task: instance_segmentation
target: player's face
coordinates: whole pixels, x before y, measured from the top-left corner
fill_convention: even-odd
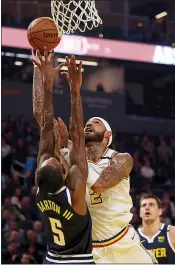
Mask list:
[[[95,119],[91,121],[88,121],[86,124],[86,125],[84,129],[85,135],[85,139],[86,143],[91,142],[101,142],[103,141],[106,129],[102,122],[100,120],[96,119]]]
[[[156,200],[152,198],[147,198],[149,199],[143,199],[141,203],[140,212],[140,217],[141,217],[143,221],[148,222],[152,222],[159,218],[161,216],[162,212],[163,211],[159,208],[158,207]]]

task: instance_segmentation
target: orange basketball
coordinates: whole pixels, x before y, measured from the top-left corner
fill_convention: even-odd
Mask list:
[[[41,17],[32,21],[28,28],[27,33],[27,37],[30,44],[35,50],[44,51],[44,46],[46,47],[48,51],[55,48],[59,43],[61,39],[60,36],[59,38],[60,33],[56,26],[54,20],[48,17]]]

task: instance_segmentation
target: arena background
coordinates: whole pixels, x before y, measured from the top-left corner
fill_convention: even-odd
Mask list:
[[[77,55],[77,59],[83,60],[83,79],[82,96],[85,120],[92,116],[100,116],[108,120],[114,129],[115,135],[114,145],[116,150],[123,152],[127,151],[133,156],[134,164],[131,176],[131,195],[134,203],[132,224],[136,229],[140,224],[138,205],[139,197],[144,193],[153,192],[162,200],[163,210],[162,221],[168,224],[175,224],[175,73],[175,1],[155,1],[128,1],[104,1],[95,1],[103,21],[103,26],[80,35],[77,31],[76,35],[64,36],[61,43],[56,49],[56,61],[63,61],[66,54],[71,53]],[[2,123],[1,127],[2,157],[2,234],[1,241],[2,263],[7,264],[11,263],[30,264],[41,263],[46,247],[40,215],[35,204],[36,187],[34,185],[34,176],[39,136],[39,130],[32,114],[32,81],[33,71],[30,47],[26,38],[26,29],[32,20],[40,16],[50,16],[50,5],[47,0],[37,1],[6,0],[2,2]],[[63,77],[58,77],[54,85],[54,100],[55,116],[61,116],[68,126],[70,112],[69,89]],[[168,15],[159,19],[155,19],[155,15],[167,10]]]

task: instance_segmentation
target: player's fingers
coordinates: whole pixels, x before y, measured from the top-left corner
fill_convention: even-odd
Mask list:
[[[35,54],[34,49],[31,49],[32,54],[32,58],[35,58]]]
[[[58,125],[62,127],[60,128],[64,128],[62,129],[66,128],[66,126],[64,122],[61,117],[58,117]]]
[[[48,52],[46,46],[44,46],[44,56],[45,62],[49,63],[48,62]]]
[[[65,65],[65,63],[63,63],[59,64],[56,68],[56,70],[59,74],[59,72]]]
[[[74,75],[76,73],[77,69],[75,57],[76,56],[72,55],[71,60],[71,64],[72,70],[74,71]]]
[[[81,60],[78,66],[78,72],[81,73],[82,67],[82,62]]]
[[[58,117],[58,121],[59,123],[62,122],[63,124],[63,119],[62,121],[61,117]]]
[[[70,76],[76,75],[75,74],[75,70],[73,62],[72,55],[70,55],[69,58],[70,58],[69,61],[69,65],[68,69]]]
[[[63,128],[64,127],[64,123],[62,119],[59,117],[58,116],[57,126],[61,132]]]
[[[42,65],[44,63],[43,59],[39,51],[37,49],[36,54],[37,52],[37,57],[38,57]]]
[[[41,66],[35,59],[32,59],[33,64],[36,65],[40,70],[40,66]]]
[[[66,64],[68,68],[68,72],[70,69],[70,58],[69,60],[70,54],[68,58],[68,56],[65,57],[66,61]]]
[[[54,54],[55,56],[54,50],[52,50],[48,57],[48,61],[53,65],[54,61]]]
[[[56,126],[57,122],[57,121],[54,117],[54,123]]]

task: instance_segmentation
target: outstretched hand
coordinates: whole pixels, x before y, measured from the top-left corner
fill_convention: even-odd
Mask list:
[[[70,57],[66,56],[66,63],[68,68],[68,72],[69,73],[65,72],[60,73],[65,76],[67,79],[69,83],[71,90],[73,90],[77,92],[79,92],[82,84],[82,62],[81,60],[77,68],[75,57],[75,56],[72,55],[68,56]]]
[[[54,68],[53,64],[54,62],[54,53],[53,49],[49,55],[45,46],[44,51],[44,56],[41,56],[40,52],[37,49],[36,54],[33,49],[32,52],[32,60],[35,66],[36,65],[38,67],[43,77],[43,81],[47,83],[49,86],[53,86],[53,83],[54,79],[58,74],[61,69],[61,68],[66,64],[62,63],[58,65]]]

